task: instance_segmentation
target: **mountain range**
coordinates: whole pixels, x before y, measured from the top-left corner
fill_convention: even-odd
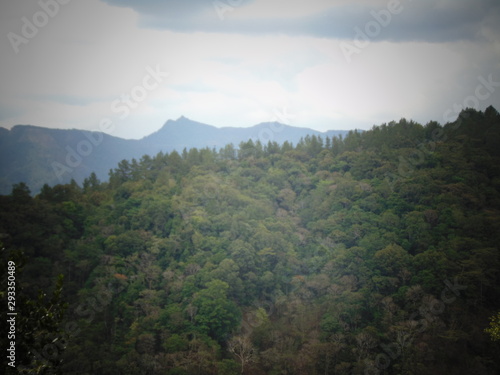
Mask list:
[[[302,138],[311,135],[329,137],[345,135],[349,131],[343,130],[321,132],[307,128],[294,127],[276,122],[264,122],[248,128],[228,127],[220,128],[191,120],[185,117],[174,120],[168,120],[161,129],[139,140],[130,140],[112,136],[106,133],[69,129],[52,129],[29,125],[18,125],[10,129],[0,128],[0,194],[9,194],[13,184],[25,182],[33,193],[37,193],[44,184],[52,185],[69,182],[73,179],[80,185],[93,171],[101,181],[107,180],[110,169],[115,168],[121,160],[139,159],[144,155],[155,155],[160,152],[171,152],[175,150],[179,152],[185,149],[209,147],[219,149],[230,143],[236,147],[242,142],[252,139],[266,145],[269,141],[281,144],[287,141],[296,145]]]

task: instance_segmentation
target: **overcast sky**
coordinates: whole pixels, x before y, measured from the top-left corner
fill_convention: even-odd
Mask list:
[[[18,123],[48,127],[99,130],[101,122],[112,121],[114,126],[110,134],[126,138],[140,138],[157,130],[168,120],[183,116],[217,126],[249,126],[262,122],[275,120],[322,131],[333,129],[367,128],[404,117],[424,124],[433,119],[443,123],[456,115],[463,105],[483,110],[490,104],[500,110],[500,0],[383,0],[219,0],[39,0],[16,0],[0,2],[0,126],[10,128]]]

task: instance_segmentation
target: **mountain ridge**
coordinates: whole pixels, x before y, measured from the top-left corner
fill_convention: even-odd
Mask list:
[[[13,185],[22,182],[26,183],[33,193],[37,193],[44,184],[53,185],[60,183],[68,183],[73,180],[80,184],[94,171],[100,180],[107,180],[109,170],[115,167],[122,160],[138,159],[145,155],[153,156],[160,152],[181,152],[185,149],[209,147],[219,149],[231,143],[236,147],[242,142],[250,139],[266,144],[270,141],[281,144],[286,141],[295,144],[308,135],[327,137],[346,135],[348,130],[322,132],[307,128],[301,128],[274,122],[263,122],[247,128],[227,127],[220,128],[181,116],[176,120],[168,119],[160,129],[140,139],[125,139],[102,132],[76,129],[55,129],[32,125],[16,125],[10,129],[0,128],[0,194],[9,194]]]

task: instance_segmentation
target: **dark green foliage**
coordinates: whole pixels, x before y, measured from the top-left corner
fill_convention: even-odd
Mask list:
[[[424,126],[404,119],[338,138],[306,137],[296,145],[248,141],[219,150],[192,149],[122,162],[110,172],[110,182],[100,182],[94,174],[86,179],[81,190],[75,183],[44,188],[34,199],[25,185],[16,185],[10,195],[0,197],[0,229],[6,249],[23,250],[27,257],[23,281],[27,295],[36,300],[35,285],[49,289],[58,273],[66,275],[62,299],[71,302],[65,321],[73,324],[61,365],[64,374],[339,374],[497,374],[500,369],[497,359],[499,344],[490,340],[489,319],[500,311],[500,115],[490,107],[484,113],[468,109],[453,123],[442,126],[433,121]]]
[[[15,298],[7,311],[17,315],[5,315],[5,320],[13,320],[13,324],[2,324],[1,335],[2,348],[8,349],[14,344],[14,359],[3,357],[2,364],[6,374],[61,374],[62,360],[63,353],[66,349],[68,336],[62,323],[68,306],[62,299],[63,283],[64,275],[59,275],[53,289],[51,298],[47,300],[47,293],[40,289],[36,290],[38,294],[34,299],[28,297],[30,293],[24,288],[24,267],[26,263],[26,258],[21,251],[7,251],[0,241],[0,246],[2,254],[2,263],[6,266],[1,269],[2,286],[0,293],[3,305],[7,306],[7,295]],[[12,360],[16,367],[8,365]]]

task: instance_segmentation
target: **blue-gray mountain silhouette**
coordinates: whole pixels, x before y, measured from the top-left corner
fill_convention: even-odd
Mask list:
[[[101,181],[107,180],[109,170],[116,167],[121,160],[139,159],[144,155],[154,156],[159,152],[169,152],[176,150],[180,153],[184,149],[209,147],[219,149],[230,143],[236,147],[243,141],[254,140],[266,145],[269,141],[281,144],[286,141],[297,145],[301,138],[310,135],[326,137],[344,135],[349,131],[335,131],[321,132],[306,128],[295,127],[274,122],[262,123],[248,128],[228,127],[219,128],[181,117],[176,120],[169,120],[156,132],[139,140],[128,140],[102,133],[78,130],[52,129],[28,125],[18,125],[9,130],[0,127],[0,194],[9,194],[13,184],[24,182],[28,185],[33,193],[37,193],[45,183],[52,185],[69,182],[73,179],[80,184],[94,171]]]

